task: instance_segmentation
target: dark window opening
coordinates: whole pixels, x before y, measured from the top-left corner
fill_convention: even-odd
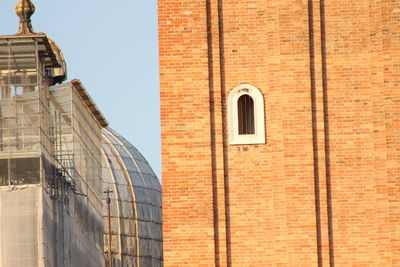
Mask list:
[[[238,125],[239,135],[255,134],[254,107],[254,102],[252,98],[248,95],[246,94],[239,97],[238,102]]]
[[[0,186],[18,185],[29,184],[38,184],[40,181],[40,163],[39,158],[13,158],[9,159],[0,159]]]
[[[8,163],[8,159],[0,159],[0,186],[4,186],[9,185]]]
[[[10,175],[12,185],[33,184],[38,184],[40,181],[40,158],[19,158],[17,159],[10,159]]]

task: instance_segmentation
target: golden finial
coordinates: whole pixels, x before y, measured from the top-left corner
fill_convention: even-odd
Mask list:
[[[20,20],[19,28],[17,33],[15,34],[20,35],[24,35],[35,34],[32,27],[31,22],[31,17],[34,13],[35,12],[35,8],[31,1],[29,0],[19,0],[16,6],[15,7],[15,11],[18,16],[19,16]]]

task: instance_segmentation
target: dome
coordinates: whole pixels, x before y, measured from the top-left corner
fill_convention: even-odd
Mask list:
[[[30,0],[19,0],[15,7],[15,11],[20,20],[18,31],[15,35],[26,36],[31,36],[46,35],[43,33],[35,33],[32,27],[31,21],[31,17],[35,11],[35,7]],[[59,66],[54,68],[50,69],[51,85],[63,82],[67,79],[67,69],[65,60],[61,50],[57,44],[50,38],[47,37],[48,44],[49,44],[53,52]]]
[[[161,186],[159,181],[147,161],[137,149],[125,139],[110,128],[105,128],[103,131],[103,142],[102,147],[103,157],[102,161],[103,169],[102,173],[103,179],[103,191],[109,189],[114,192],[110,194],[111,202],[110,206],[111,232],[111,246],[113,266],[162,266],[162,228],[161,205]],[[109,244],[108,215],[106,203],[103,210],[104,222],[104,246],[106,260],[109,256]],[[104,202],[106,199],[106,194],[104,194]]]
[[[55,84],[60,83],[66,80],[67,78],[67,67],[65,59],[61,50],[59,46],[52,39],[48,37],[48,40],[53,52],[55,55],[56,59],[60,66],[59,67],[50,69],[50,75],[52,79],[52,83]]]

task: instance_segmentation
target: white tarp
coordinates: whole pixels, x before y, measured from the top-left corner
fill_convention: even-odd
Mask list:
[[[0,266],[3,267],[30,266],[38,266],[38,209],[39,185],[35,186],[1,187],[0,192],[0,259],[1,257]]]
[[[69,193],[67,199],[51,199],[48,193],[39,184],[13,187],[0,187],[0,267],[101,267],[105,265],[102,246],[103,224],[101,215],[92,208],[85,197]]]

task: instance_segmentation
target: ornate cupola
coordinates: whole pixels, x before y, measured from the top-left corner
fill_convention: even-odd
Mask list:
[[[1,120],[0,137],[0,186],[39,183],[45,183],[53,173],[45,166],[54,164],[53,153],[51,116],[49,106],[49,87],[56,82],[65,80],[66,74],[65,64],[60,49],[43,33],[34,32],[31,22],[31,17],[35,11],[35,7],[30,0],[19,0],[14,10],[20,19],[17,34],[0,36],[0,116]]]

